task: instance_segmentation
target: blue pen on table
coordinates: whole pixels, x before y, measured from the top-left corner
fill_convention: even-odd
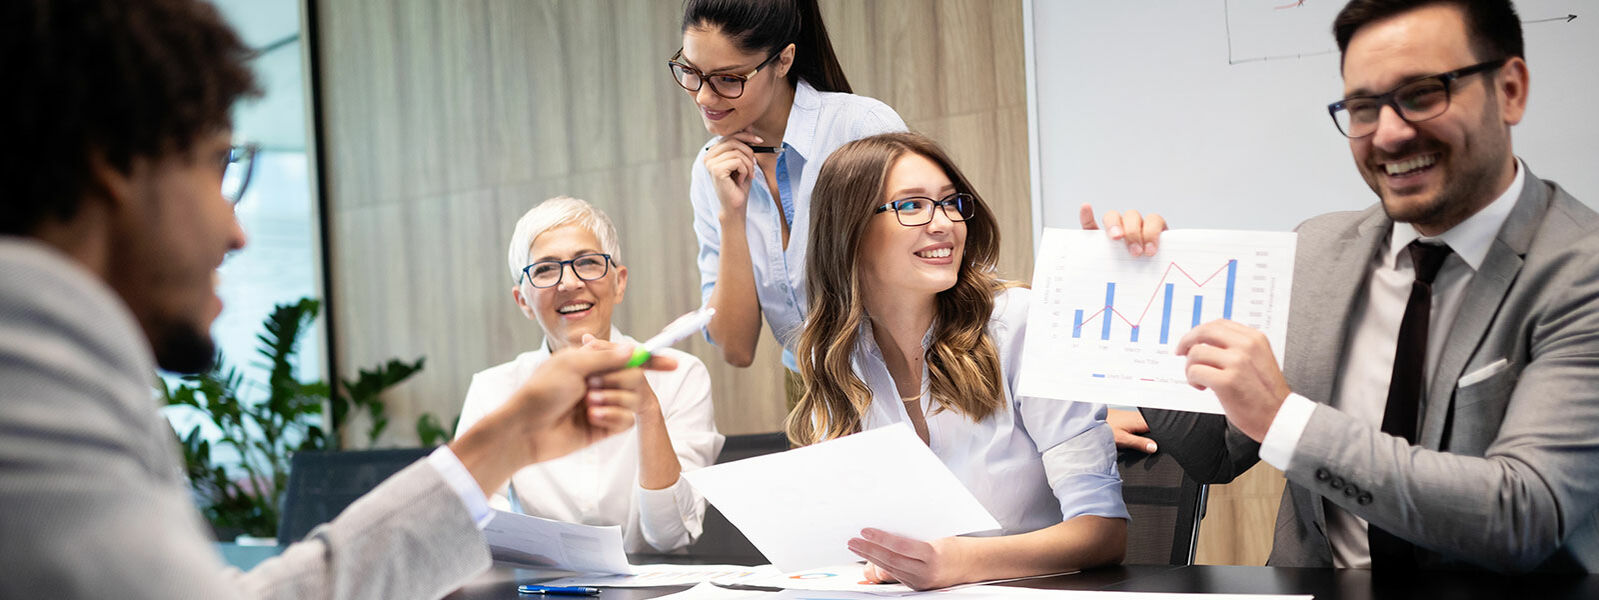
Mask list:
[[[670,323],[658,334],[637,347],[626,367],[631,368],[641,366],[651,358],[652,353],[670,346],[700,330],[708,324],[715,312],[715,308],[705,307],[681,316]]]
[[[579,586],[554,586],[532,585],[519,585],[517,589],[519,594],[556,595],[591,596],[596,596],[600,594],[600,589],[595,587]]]

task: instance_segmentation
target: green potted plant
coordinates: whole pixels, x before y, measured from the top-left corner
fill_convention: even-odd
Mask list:
[[[300,336],[316,318],[321,302],[308,297],[295,302],[276,306],[264,322],[258,352],[268,373],[265,398],[255,401],[240,398],[247,383],[242,372],[219,356],[212,368],[204,373],[184,376],[176,386],[159,385],[167,405],[185,406],[199,413],[220,434],[214,442],[206,437],[201,423],[184,432],[176,431],[184,456],[186,471],[198,504],[222,541],[240,534],[266,539],[276,536],[282,499],[293,452],[346,450],[346,431],[359,413],[369,415],[367,430],[359,437],[369,449],[389,424],[380,396],[382,392],[408,379],[423,367],[423,357],[409,363],[395,359],[374,368],[360,370],[354,380],[343,380],[337,389],[321,381],[300,382],[294,376]],[[448,440],[450,432],[429,413],[418,419],[418,435],[426,446]],[[238,455],[237,465],[219,464],[213,451],[224,446]]]

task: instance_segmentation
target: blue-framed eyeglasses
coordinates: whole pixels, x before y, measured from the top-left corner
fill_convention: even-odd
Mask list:
[[[908,197],[884,204],[874,210],[874,215],[892,210],[901,224],[908,227],[920,226],[931,222],[935,208],[942,209],[946,217],[953,222],[964,221],[974,216],[977,201],[975,196],[965,193],[955,193],[938,200],[925,197]]]
[[[610,255],[605,253],[590,253],[576,256],[567,260],[552,260],[535,262],[524,267],[522,278],[536,288],[546,288],[558,285],[569,265],[575,276],[584,281],[593,281],[605,276],[612,261]]]

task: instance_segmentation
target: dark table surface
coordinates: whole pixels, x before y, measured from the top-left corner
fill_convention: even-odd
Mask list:
[[[1269,567],[1132,565],[1096,569],[1074,574],[1016,582],[1009,584],[1041,589],[1250,594],[1310,594],[1319,600],[1372,600],[1417,598],[1438,599],[1479,599],[1522,598],[1559,600],[1599,598],[1599,577],[1584,575],[1534,575],[1514,577],[1462,572],[1412,572],[1391,575],[1375,574],[1368,570]],[[536,582],[536,578],[517,581],[519,571],[498,564],[492,571],[448,597],[453,600],[518,599],[517,584]],[[643,600],[688,589],[683,586],[644,588],[605,588],[599,600]],[[718,564],[715,560],[670,561]]]

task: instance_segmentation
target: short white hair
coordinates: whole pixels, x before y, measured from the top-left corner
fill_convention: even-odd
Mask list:
[[[524,268],[531,263],[531,245],[538,236],[550,230],[572,224],[580,225],[591,232],[615,264],[621,264],[619,237],[611,220],[607,215],[584,200],[562,196],[545,200],[526,212],[516,223],[509,245],[508,264],[513,282],[520,282]]]

